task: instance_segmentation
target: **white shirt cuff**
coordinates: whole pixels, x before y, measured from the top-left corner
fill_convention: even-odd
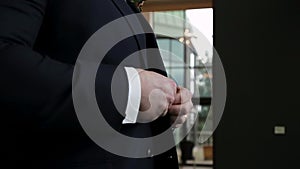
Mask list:
[[[141,98],[141,87],[140,78],[138,72],[135,68],[129,67],[125,67],[126,72],[128,80],[129,86],[128,96],[128,100],[125,113],[126,114],[125,118],[122,123],[123,124],[136,123],[137,117],[138,115]]]

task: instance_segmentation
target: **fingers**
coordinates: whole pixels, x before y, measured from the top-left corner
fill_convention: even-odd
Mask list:
[[[193,103],[191,101],[191,100],[187,102],[179,105],[171,105],[168,110],[169,110],[169,114],[174,116],[185,115],[189,114],[193,106]]]
[[[188,89],[181,87],[177,87],[177,90],[173,104],[169,106],[168,113],[169,113],[171,117],[172,126],[176,128],[181,126],[187,119],[188,115],[191,111],[193,107],[193,104],[191,100],[192,96],[192,94]]]
[[[188,115],[191,111],[193,107],[191,100],[183,104],[177,105],[173,105],[169,107],[169,112],[168,112],[170,115],[172,126],[176,128],[181,126],[187,119]]]
[[[180,104],[185,103],[191,100],[192,96],[192,94],[188,89],[181,87],[177,87],[177,92],[175,96],[175,100],[174,100],[173,104]]]
[[[179,127],[183,124],[184,124],[187,119],[188,116],[187,115],[184,115],[180,116],[172,116],[170,117],[172,125],[172,127],[178,128]]]

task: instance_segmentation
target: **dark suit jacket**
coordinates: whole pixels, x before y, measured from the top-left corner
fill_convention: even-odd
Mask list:
[[[72,77],[74,64],[79,53],[84,44],[94,32],[109,22],[122,16],[133,13],[132,9],[122,0],[0,0],[0,72],[1,82],[0,87],[1,133],[1,149],[2,159],[1,168],[49,168],[53,169],[60,168],[66,169],[70,168],[91,169],[130,169],[177,168],[177,156],[174,148],[167,152],[158,156],[140,159],[126,158],[109,153],[95,144],[85,133],[81,127],[74,111],[71,93],[72,89]],[[121,125],[123,118],[117,111],[104,115],[110,124],[120,132],[135,137],[146,137],[160,133],[162,129],[167,128],[168,118],[161,118],[150,124]],[[128,38],[116,45],[108,54],[103,64],[115,66],[118,62],[112,59],[121,54],[126,56],[138,50],[150,47],[157,47],[154,34],[147,34]],[[108,80],[101,78],[96,78],[96,94],[98,103],[105,99],[108,103],[112,103],[108,93],[103,90]],[[104,110],[113,110],[113,105],[109,104],[104,106]],[[113,71],[109,69],[98,71],[98,75],[104,72],[108,74]],[[123,79],[121,85],[127,86],[127,81]]]

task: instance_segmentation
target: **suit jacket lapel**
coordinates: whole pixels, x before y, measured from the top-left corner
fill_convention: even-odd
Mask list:
[[[125,1],[126,0],[112,0],[120,12],[123,16],[130,15],[135,13],[131,8]],[[139,50],[146,49],[146,40],[145,36],[135,36],[135,38],[138,44],[139,48]],[[146,61],[147,56],[142,56],[145,54],[141,54],[140,60],[142,68],[147,68],[147,59]],[[130,24],[129,20],[128,23],[130,27],[134,35],[135,33],[133,28],[136,27],[140,29],[143,29],[141,25],[140,24],[134,25]],[[138,17],[135,18],[138,20]],[[140,22],[135,22],[138,23]]]

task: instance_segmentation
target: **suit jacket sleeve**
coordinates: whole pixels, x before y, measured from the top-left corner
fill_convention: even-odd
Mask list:
[[[0,75],[1,79],[0,90],[0,105],[1,112],[6,112],[4,118],[8,126],[19,128],[35,128],[54,130],[77,130],[81,128],[79,124],[73,107],[72,96],[72,77],[74,65],[63,63],[40,54],[33,50],[33,47],[41,25],[47,4],[47,0],[0,0]],[[115,69],[114,66],[104,66],[104,69]],[[101,87],[102,83],[98,81],[97,85]],[[123,119],[118,119],[120,126]]]

